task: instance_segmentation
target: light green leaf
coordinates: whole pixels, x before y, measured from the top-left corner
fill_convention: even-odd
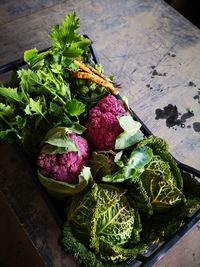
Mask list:
[[[0,103],[0,115],[4,116],[9,117],[9,118],[14,116],[14,108],[9,105],[3,104],[5,103]]]
[[[143,139],[143,135],[141,131],[139,129],[141,128],[141,124],[133,119],[133,118],[129,113],[128,115],[124,115],[118,118],[120,126],[121,126],[124,131],[116,138],[115,144],[115,148],[116,150],[120,149],[124,149],[131,146],[135,144]]]
[[[34,99],[30,98],[29,103],[29,107],[31,111],[37,115],[39,115],[44,116],[45,114],[46,113],[42,111],[43,107],[42,103],[41,102],[41,98],[36,101]]]
[[[79,123],[77,122],[73,122],[73,124],[67,128],[69,129],[69,130],[78,134],[82,134],[86,129],[86,127],[85,127]]]
[[[42,150],[43,153],[50,154],[61,154],[65,152],[73,151],[78,152],[79,150],[74,142],[68,138],[62,139],[53,137],[51,138],[44,142],[50,146],[45,145]]]
[[[24,61],[27,63],[29,63],[34,57],[38,55],[38,50],[35,48],[27,50],[24,52]]]
[[[67,58],[79,57],[90,50],[89,49],[90,40],[79,34],[77,31],[79,27],[79,18],[77,17],[75,12],[70,12],[62,22],[60,25],[57,25],[53,27],[50,36],[52,43],[52,47],[57,50],[57,53],[60,52],[62,58],[63,55],[66,59]],[[67,61],[65,61],[65,67],[68,65]]]
[[[140,174],[144,171],[144,167],[150,162],[153,156],[153,152],[151,148],[146,146],[143,147],[138,149],[133,150],[126,165],[124,169],[124,173],[126,178],[131,178],[131,180],[133,180],[139,177]]]
[[[80,56],[83,52],[84,51],[80,48],[76,46],[78,45],[74,44],[73,45],[72,43],[70,47],[66,47],[63,53],[63,56],[68,57],[75,58]]]
[[[31,108],[30,110],[30,105],[29,104],[27,105],[26,106],[24,110],[25,114],[30,115],[32,115]]]
[[[68,128],[66,127],[55,127],[57,128],[53,128],[49,130],[46,134],[44,138],[44,142],[50,138],[55,137],[63,139],[65,138],[68,132]]]
[[[47,67],[49,64],[48,60],[45,59],[47,58],[46,56],[51,54],[51,49],[50,49],[47,51],[40,53],[37,52],[39,51],[35,48],[28,50],[24,52],[24,61],[28,63],[30,69],[31,68],[32,70],[36,70],[40,69],[45,66]]]
[[[120,167],[123,167],[124,166],[124,162],[122,161],[123,151],[119,151],[115,156],[114,158],[114,162]]]
[[[74,99],[71,100],[67,102],[66,107],[66,108],[68,112],[71,116],[78,116],[84,112],[85,110],[85,104],[83,102],[79,101],[78,100],[74,98]]]
[[[51,70],[53,73],[60,74],[62,69],[62,66],[60,64],[56,63],[52,64],[51,65]]]
[[[77,71],[79,69],[78,65],[73,62],[69,65],[69,68],[73,71]]]
[[[22,102],[22,100],[17,90],[17,88],[13,88],[7,87],[9,88],[4,87],[0,87],[0,95],[5,98],[7,98],[11,101]]]
[[[38,171],[38,177],[41,183],[46,189],[50,194],[57,198],[62,199],[68,196],[80,193],[84,188],[88,186],[89,182],[93,180],[90,170],[90,168],[84,166],[81,171],[78,178],[79,180],[77,184],[72,184],[65,182],[63,182],[49,178],[44,176]]]
[[[124,149],[133,145],[137,143],[142,140],[144,136],[142,132],[139,129],[138,132],[134,133],[130,132],[125,132],[127,131],[122,132],[116,139],[115,144],[115,149],[118,150],[120,149]]]
[[[124,115],[118,118],[119,122],[119,123],[123,130],[129,132],[135,133],[141,128],[141,124],[133,119],[133,118],[129,113],[128,115]]]
[[[56,127],[58,128],[54,128],[50,129],[44,138],[43,143],[48,144],[52,146],[52,148],[43,146],[45,147],[43,148],[50,153],[55,153],[58,151],[62,151],[64,150],[65,152],[70,151],[75,151],[79,152],[79,150],[76,145],[74,141],[70,140],[67,136],[68,128],[64,127]],[[61,149],[57,149],[58,147],[63,148]]]
[[[138,149],[133,150],[127,162],[124,167],[123,167],[112,175],[107,175],[102,178],[103,181],[106,182],[110,182],[117,183],[122,182],[129,179],[130,181],[138,178],[144,170],[144,168],[151,160],[153,156],[153,153],[151,148],[147,147],[143,147]]]
[[[52,41],[52,46],[57,48],[62,49],[64,48],[67,42],[71,43],[75,39],[76,35],[76,31],[79,27],[79,20],[75,12],[70,12],[62,22],[60,25],[55,25],[57,26],[52,27],[52,31],[50,36]]]

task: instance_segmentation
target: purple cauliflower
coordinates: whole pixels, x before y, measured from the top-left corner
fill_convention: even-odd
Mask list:
[[[112,95],[108,95],[103,98],[98,102],[96,106],[90,109],[87,122],[85,124],[86,129],[87,127],[86,134],[86,138],[95,150],[112,150],[114,149],[116,137],[124,131],[121,127],[117,118],[117,116],[123,113],[127,112],[127,111],[122,102]]]
[[[62,154],[49,154],[41,153],[38,158],[37,163],[39,167],[40,171],[41,174],[47,177],[53,178],[53,179],[69,183],[74,184],[78,183],[78,176],[83,166],[87,164],[89,155],[89,147],[87,141],[82,137],[74,133],[69,133],[68,138],[73,141],[79,150],[79,153],[74,151],[67,152]]]

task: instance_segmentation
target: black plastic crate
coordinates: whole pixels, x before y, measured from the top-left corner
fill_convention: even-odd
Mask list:
[[[136,258],[131,258],[125,262],[128,267],[133,267],[144,266],[148,267],[152,266],[164,256],[170,248],[171,248],[192,228],[200,219],[200,207],[191,215],[186,219],[186,222],[171,238],[166,241],[161,243],[157,243],[150,245],[146,252]],[[59,200],[54,198],[49,195],[39,181],[33,166],[24,155],[22,150],[17,146],[16,147],[19,156],[23,159],[31,170],[31,172],[34,181],[39,189],[45,200],[52,214],[55,218],[59,227],[62,228],[65,218],[66,207],[67,205],[66,201]],[[26,64],[23,59],[19,59],[4,65],[0,66],[0,75],[4,74],[5,75],[12,71],[24,66]],[[175,159],[179,168],[183,171],[189,173],[195,180],[195,177],[200,178],[200,171],[192,167],[182,163]],[[141,123],[142,126],[141,129],[145,136],[153,135],[148,128],[134,111],[130,109],[131,114],[133,115],[134,119]],[[89,60],[92,63],[100,63],[94,46],[91,40],[90,51],[91,55]],[[50,48],[46,48],[40,52],[46,51]],[[120,98],[120,95],[116,95],[117,98]]]

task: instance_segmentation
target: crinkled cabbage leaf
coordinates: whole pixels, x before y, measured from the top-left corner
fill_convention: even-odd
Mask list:
[[[168,147],[166,143],[163,139],[151,136],[141,141],[137,146],[137,148],[132,151],[127,161],[115,174],[105,175],[102,179],[105,182],[120,183],[124,182],[127,187],[129,195],[133,200],[138,209],[147,214],[152,215],[154,211],[157,212],[161,212],[185,202],[185,198],[182,192],[183,184],[181,174],[176,163],[168,151]]]
[[[135,201],[139,209],[145,213],[151,215],[155,212],[163,212],[168,210],[182,203],[183,204],[185,200],[182,190],[183,190],[183,184],[181,174],[179,169],[176,163],[168,151],[168,147],[166,142],[162,139],[154,136],[150,136],[139,143],[138,148],[146,147],[147,146],[151,148],[153,152],[153,156],[150,162],[146,166],[144,171],[141,175],[139,179],[131,183],[133,191],[129,190],[130,194]]]
[[[68,221],[76,237],[85,244],[88,244],[89,248],[93,250],[101,259],[106,260],[118,261],[128,259],[126,258],[136,256],[144,250],[145,246],[144,244],[139,243],[139,233],[141,230],[141,226],[139,213],[130,205],[125,194],[126,190],[118,188],[114,186],[105,184],[94,184],[92,188],[88,191],[86,193],[73,196],[68,212]]]

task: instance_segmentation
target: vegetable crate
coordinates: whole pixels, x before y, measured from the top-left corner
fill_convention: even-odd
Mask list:
[[[170,248],[171,248],[200,220],[200,208],[198,208],[187,218],[185,223],[176,233],[169,237],[166,241],[155,243],[149,246],[145,253],[141,254],[136,258],[131,258],[125,262],[128,267],[147,266],[153,266],[159,259],[165,255]],[[64,221],[66,208],[66,204],[64,201],[56,199],[47,194],[41,184],[37,182],[37,184],[41,189],[43,195],[50,209],[53,210],[52,216],[55,216],[59,226],[63,225]],[[21,67],[25,65],[25,62],[21,59],[14,61],[0,67],[0,74],[6,75],[12,71]],[[200,171],[195,169],[180,162],[176,160],[177,164],[181,171],[185,173],[189,173],[193,178],[193,179],[200,178]],[[151,133],[147,127],[134,112],[135,111],[130,110],[131,114],[133,115],[135,120],[139,122],[142,126],[142,131],[145,136],[151,135]],[[91,55],[89,60],[95,64],[100,63],[95,49],[91,41],[90,50]],[[115,96],[120,99],[120,94]],[[48,48],[40,52],[46,51],[50,48]],[[32,164],[29,161],[28,164]]]

